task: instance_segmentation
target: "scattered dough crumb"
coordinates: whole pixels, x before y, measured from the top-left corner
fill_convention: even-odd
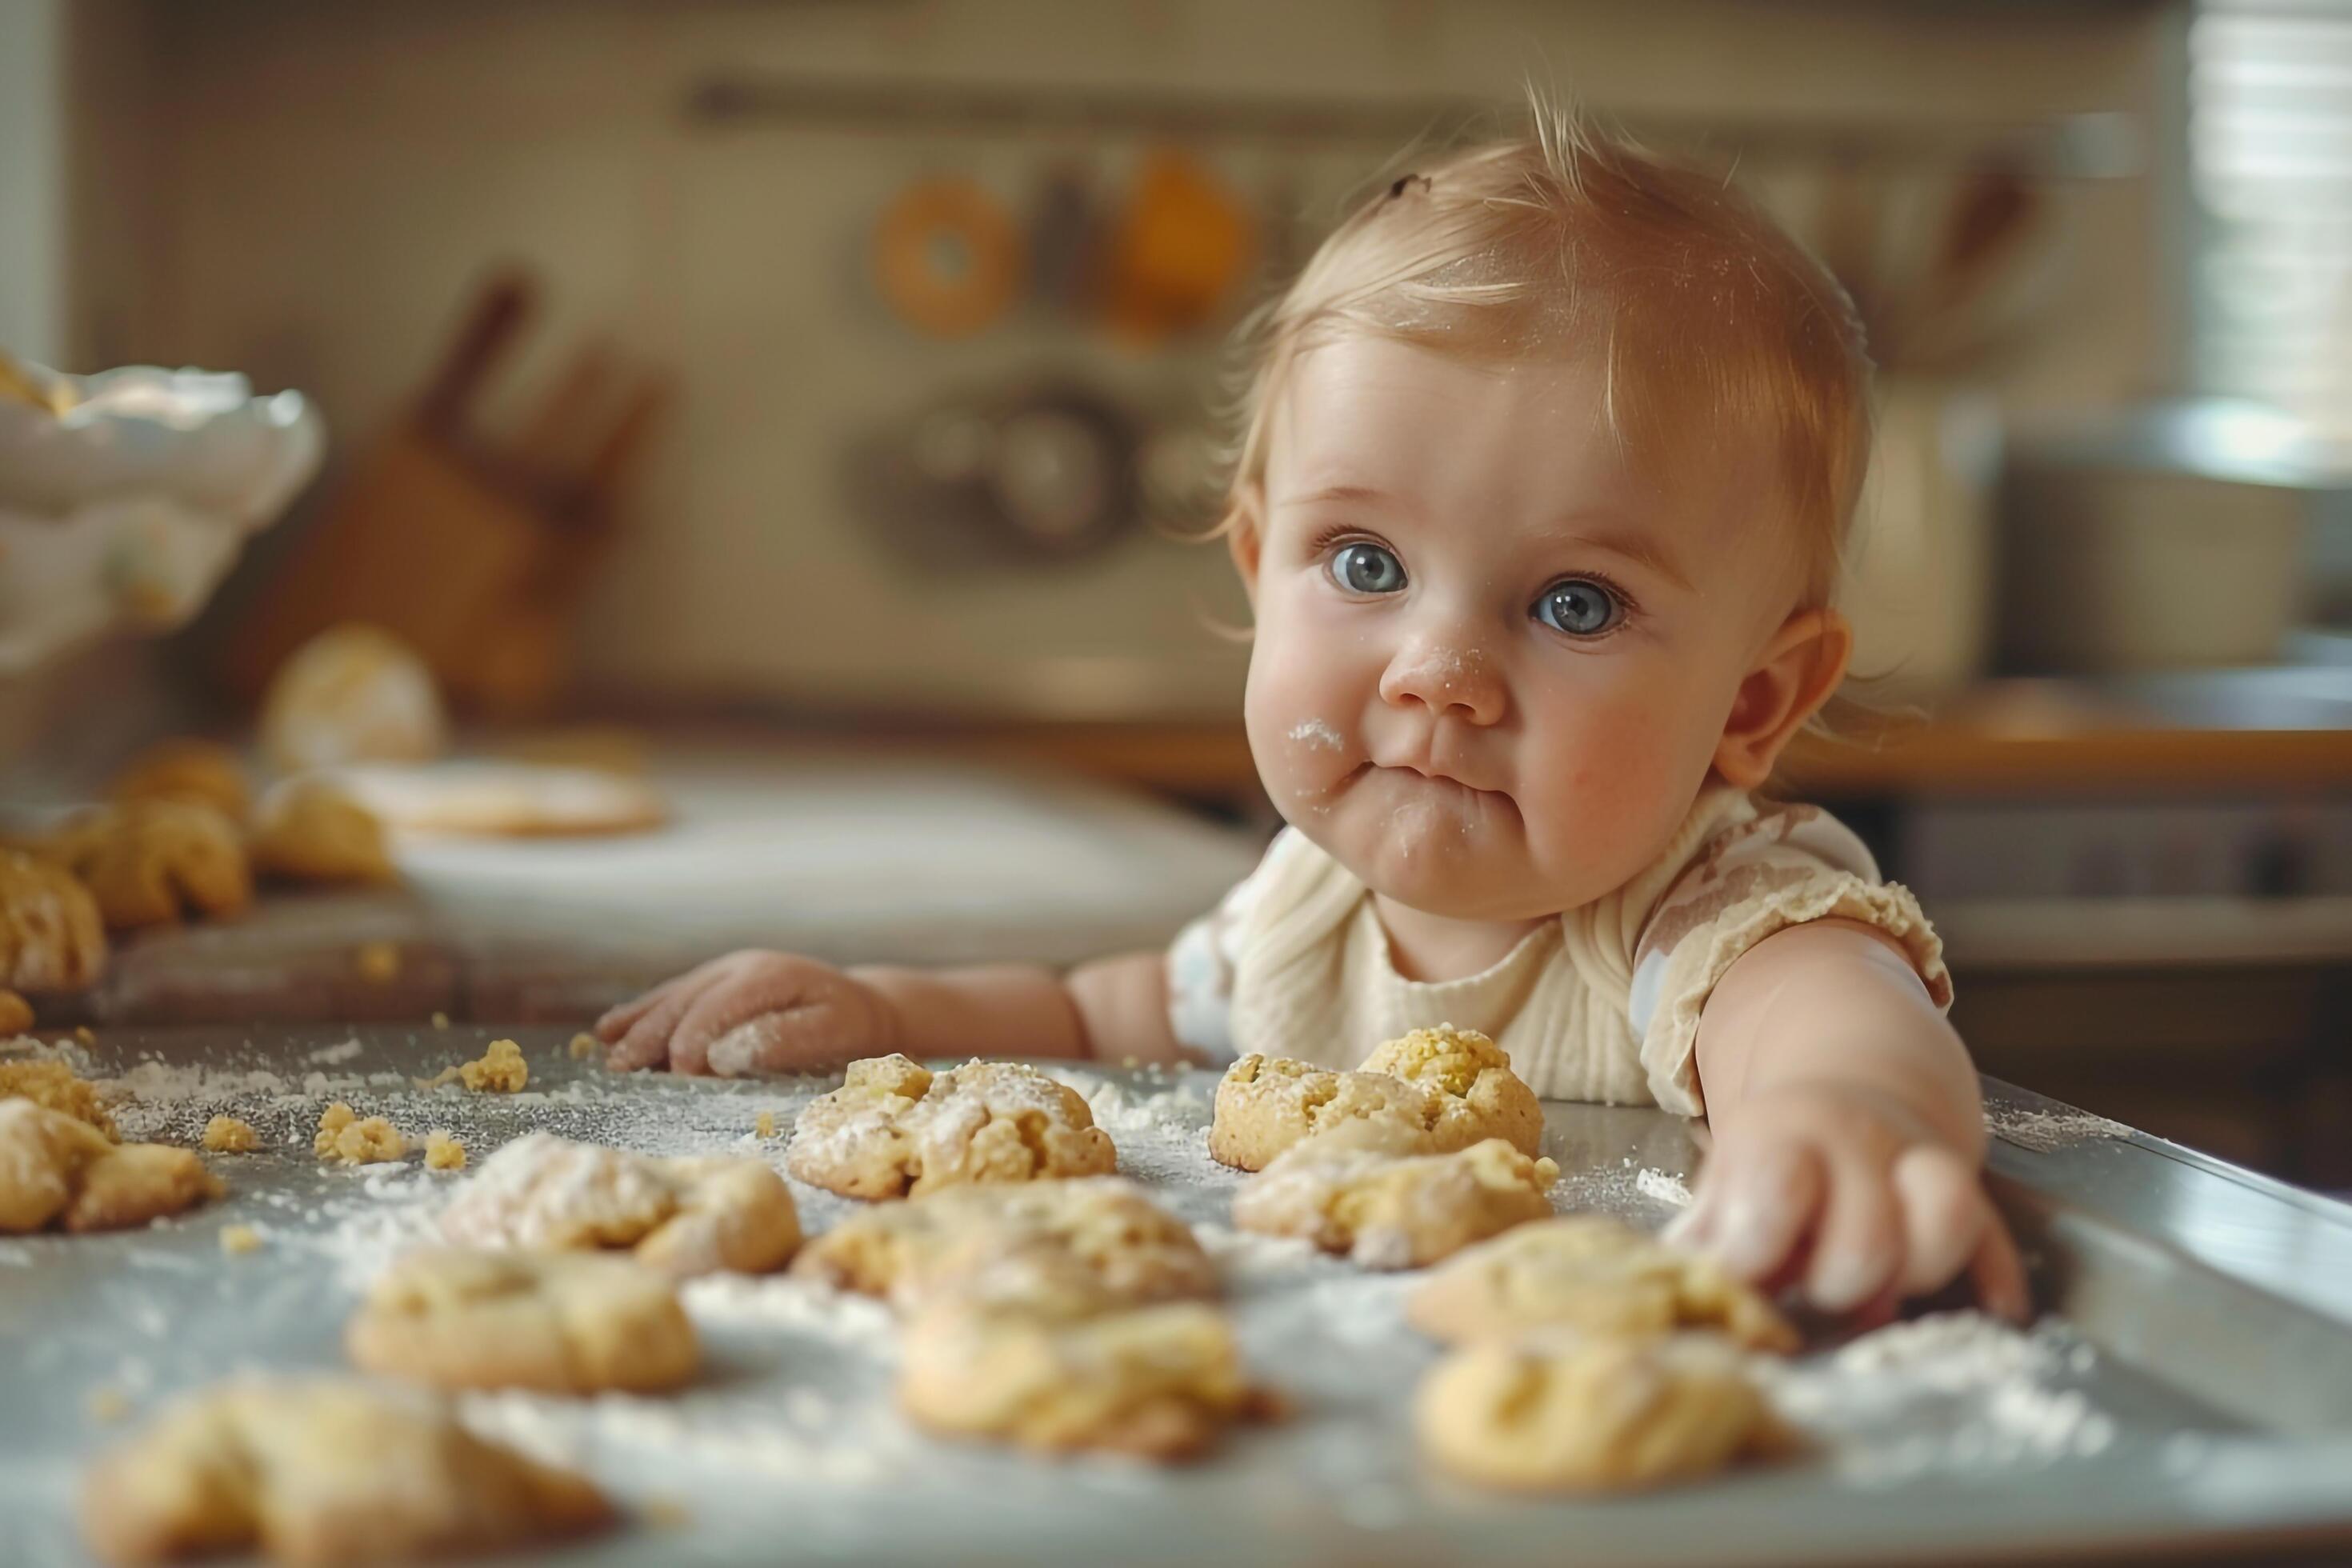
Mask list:
[[[219,1234],[219,1243],[222,1252],[230,1255],[246,1255],[260,1250],[265,1241],[258,1231],[246,1225],[232,1225],[225,1227]]]
[[[468,1159],[463,1142],[444,1130],[435,1130],[428,1133],[425,1148],[425,1163],[428,1169],[438,1171],[455,1171],[464,1169]]]
[[[405,1157],[408,1149],[403,1136],[382,1117],[359,1118],[349,1104],[340,1101],[331,1103],[322,1114],[313,1144],[317,1157],[352,1165],[395,1162]]]
[[[571,1038],[568,1047],[570,1056],[576,1060],[587,1060],[596,1054],[600,1043],[593,1034],[582,1032],[576,1034]]]
[[[646,1524],[654,1528],[675,1529],[687,1527],[692,1523],[691,1512],[681,1500],[666,1497],[653,1497],[645,1500],[638,1509],[639,1515]]]
[[[25,1034],[35,1026],[36,1019],[32,1006],[22,995],[12,990],[0,989],[0,1035],[16,1036]]]
[[[420,1088],[436,1089],[454,1081],[461,1082],[468,1091],[510,1093],[524,1089],[529,1080],[529,1069],[517,1043],[509,1038],[491,1041],[482,1058],[447,1068],[431,1079],[418,1080]]]
[[[446,1012],[436,1011],[430,1016],[431,1027],[436,1030],[445,1030],[449,1027],[450,1020]]]
[[[110,1385],[101,1385],[90,1391],[86,1401],[87,1411],[91,1420],[109,1423],[121,1419],[131,1410],[131,1401],[121,1388]]]
[[[202,1135],[202,1147],[209,1152],[230,1153],[252,1152],[259,1147],[257,1131],[246,1121],[223,1114],[216,1114],[208,1121]]]
[[[389,983],[397,977],[401,965],[401,952],[397,943],[387,942],[373,942],[359,945],[354,953],[355,964],[362,977],[373,984],[382,984]]]
[[[77,1041],[87,1047],[94,1047],[97,1043],[97,1038],[93,1030],[87,1025],[76,1026],[74,1033]]]
[[[774,1113],[771,1110],[763,1110],[757,1113],[754,1127],[755,1136],[761,1140],[772,1140],[777,1135],[777,1127]]]

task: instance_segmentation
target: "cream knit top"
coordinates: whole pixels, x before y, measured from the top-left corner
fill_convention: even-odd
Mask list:
[[[1937,939],[1908,890],[1880,880],[1871,855],[1852,832],[1815,806],[1760,804],[1743,792],[1719,785],[1705,789],[1656,861],[1612,894],[1542,923],[1486,972],[1455,980],[1419,983],[1398,974],[1367,886],[1300,833],[1284,829],[1255,871],[1178,937],[1168,953],[1171,1022],[1180,1041],[1215,1058],[1261,1052],[1352,1068],[1381,1043],[1414,1028],[1444,1024],[1486,1032],[1508,1052],[1516,1070],[1546,1098],[1657,1106],[1691,1116],[1704,1113],[1693,1056],[1700,1012],[1716,982],[1748,948],[1788,926],[1831,916],[1867,921],[1902,943],[1939,1008],[1949,1005],[1950,985]]]

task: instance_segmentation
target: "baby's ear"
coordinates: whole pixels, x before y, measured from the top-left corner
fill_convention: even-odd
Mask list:
[[[1237,487],[1222,528],[1239,576],[1254,607],[1263,538],[1263,493],[1258,482],[1251,481]]]
[[[1832,609],[1801,610],[1788,619],[1759,655],[1757,662],[1741,683],[1715,754],[1715,771],[1736,787],[1751,791],[1764,784],[1786,745],[1836,690],[1844,675],[1852,647],[1852,630],[1843,616]]]

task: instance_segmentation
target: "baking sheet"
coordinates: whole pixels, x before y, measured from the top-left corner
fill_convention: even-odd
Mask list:
[[[1399,1301],[1414,1277],[1380,1276],[1228,1226],[1234,1174],[1202,1152],[1214,1075],[1048,1066],[1087,1094],[1133,1174],[1195,1226],[1223,1263],[1251,1363],[1297,1406],[1287,1424],[1237,1432],[1209,1462],[1174,1473],[1105,1458],[1055,1463],[919,1436],[890,1410],[891,1321],[879,1305],[788,1279],[709,1279],[686,1290],[711,1363],[696,1387],[673,1399],[468,1396],[468,1419],[537,1453],[582,1464],[619,1496],[663,1519],[543,1559],[584,1563],[740,1563],[803,1556],[838,1562],[1314,1562],[1870,1563],[2352,1551],[2352,1327],[2199,1254],[2164,1215],[2268,1219],[2322,1274],[2352,1253],[2342,1212],[2219,1167],[2199,1171],[2137,1135],[2005,1090],[1993,1102],[2016,1134],[1995,1153],[1996,1184],[2039,1253],[2044,1296],[2073,1315],[2017,1334],[1969,1315],[1932,1317],[1814,1352],[1775,1376],[1775,1400],[1816,1438],[1806,1461],[1652,1497],[1581,1503],[1500,1500],[1424,1476],[1413,1458],[1406,1407],[1435,1350],[1402,1324]],[[734,1083],[607,1074],[565,1056],[566,1031],[520,1031],[533,1082],[513,1098],[415,1089],[411,1080],[479,1053],[491,1030],[110,1033],[85,1054],[140,1096],[118,1113],[127,1134],[191,1141],[215,1110],[252,1121],[272,1152],[213,1161],[232,1188],[228,1201],[134,1235],[0,1240],[0,1563],[80,1563],[68,1502],[85,1458],[168,1394],[238,1369],[335,1367],[341,1323],[373,1269],[424,1228],[455,1180],[408,1163],[347,1172],[312,1160],[309,1136],[329,1099],[389,1116],[417,1145],[434,1127],[456,1131],[478,1162],[506,1139],[537,1128],[662,1153],[742,1152],[781,1163],[785,1142],[754,1136],[761,1110],[782,1126],[832,1080]],[[1685,1123],[1654,1110],[1551,1105],[1547,1148],[1565,1172],[1554,1199],[1654,1227],[1675,1213],[1696,1154]],[[807,1228],[821,1231],[851,1205],[795,1184]],[[259,1253],[225,1257],[217,1235],[229,1223],[262,1232]],[[2154,1220],[2116,1197],[2163,1194]]]

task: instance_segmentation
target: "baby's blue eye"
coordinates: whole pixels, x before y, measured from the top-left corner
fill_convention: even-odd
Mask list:
[[[1401,562],[1384,546],[1365,542],[1345,544],[1332,555],[1328,569],[1335,581],[1349,592],[1366,595],[1393,594],[1403,587],[1406,579]]]
[[[1611,629],[1622,617],[1622,607],[1614,595],[1599,584],[1586,579],[1568,579],[1548,587],[1538,598],[1533,609],[1537,618],[1549,626],[1572,637],[1592,637]]]

